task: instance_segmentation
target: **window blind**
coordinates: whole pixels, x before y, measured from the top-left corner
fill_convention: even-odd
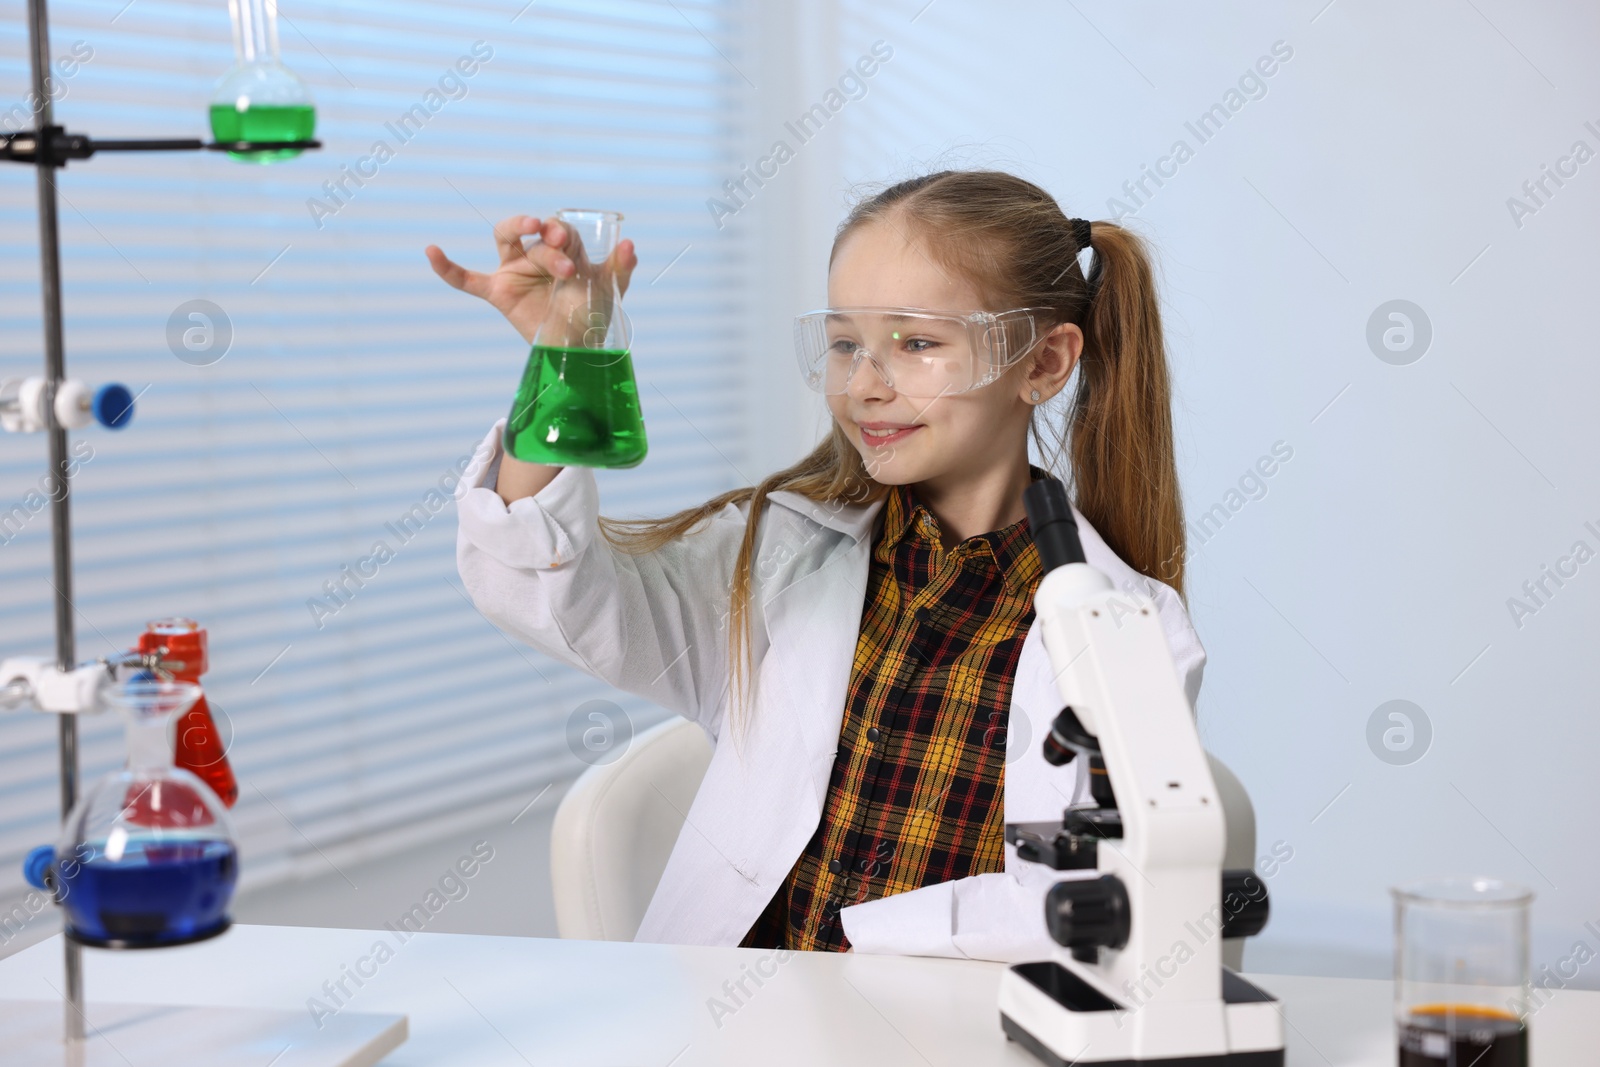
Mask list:
[[[494,309],[438,280],[422,252],[432,242],[469,268],[494,269],[490,221],[571,206],[619,209],[641,260],[626,298],[650,451],[640,468],[598,472],[605,515],[662,515],[742,483],[747,235],[737,218],[716,227],[704,204],[742,164],[748,87],[738,70],[746,31],[729,0],[350,3],[280,6],[282,59],[311,89],[322,150],[269,166],[241,164],[214,153],[107,153],[59,172],[67,374],[92,383],[122,380],[140,395],[133,424],[117,434],[94,428],[72,435],[84,455],[72,492],[79,659],[130,648],[147,619],[183,613],[209,627],[212,667],[205,680],[242,787],[235,814],[245,886],[341,866],[519,806],[585,767],[567,748],[567,715],[590,698],[613,699],[641,727],[665,714],[503,637],[473,609],[455,573],[453,479],[489,425],[508,410],[528,348]],[[224,0],[57,0],[51,4],[51,54],[80,61],[58,67],[57,123],[98,137],[205,136],[210,87],[233,60]],[[45,714],[0,715],[0,900],[23,895],[18,862],[29,846],[54,840],[58,819],[54,722]],[[37,227],[32,168],[1,170],[0,378],[42,373]],[[48,508],[0,533],[0,654],[53,653]],[[28,104],[24,3],[0,0],[0,122]],[[46,468],[44,435],[0,435],[0,512],[24,503]],[[232,341],[221,359],[173,354],[168,319],[196,299],[219,307]],[[121,725],[101,716],[81,723],[85,783],[121,761]],[[392,555],[340,600],[328,593],[381,542]]]

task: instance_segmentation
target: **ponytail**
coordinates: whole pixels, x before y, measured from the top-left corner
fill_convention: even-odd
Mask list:
[[[1079,324],[1086,336],[1068,421],[1069,448],[1076,505],[1112,549],[1136,571],[1166,583],[1184,597],[1185,537],[1171,417],[1171,388],[1153,272],[1142,238],[1114,222],[1094,222],[1091,236],[1096,263],[1089,280],[1093,285],[1086,312]]]

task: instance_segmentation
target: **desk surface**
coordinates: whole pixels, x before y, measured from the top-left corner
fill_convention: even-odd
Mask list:
[[[1003,1037],[998,1023],[997,988],[1005,965],[975,961],[826,953],[790,953],[781,962],[772,951],[426,933],[404,940],[388,931],[239,926],[209,943],[151,952],[85,951],[86,992],[94,1000],[313,1010],[315,997],[329,1010],[407,1013],[411,1038],[383,1061],[384,1067],[575,1065],[685,1067],[694,1064],[830,1064],[1029,1067],[1037,1062]],[[1290,1067],[1391,1067],[1395,1061],[1388,981],[1251,975],[1283,1001]],[[1532,1019],[1533,1063],[1539,1067],[1564,1067],[1590,1062],[1600,1042],[1600,993],[1560,991]],[[59,936],[0,962],[0,999],[48,1000],[62,983]]]

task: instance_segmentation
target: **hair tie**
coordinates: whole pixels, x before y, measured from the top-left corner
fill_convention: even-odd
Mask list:
[[[1082,218],[1073,218],[1068,220],[1072,227],[1075,239],[1080,249],[1090,247],[1092,243],[1092,231],[1090,221]]]
[[[1085,278],[1090,300],[1097,293],[1102,273],[1101,254],[1092,248],[1092,236],[1091,221],[1080,218],[1072,218],[1068,220],[1079,249],[1074,258],[1082,266],[1081,257],[1086,250],[1091,252],[1090,264]]]

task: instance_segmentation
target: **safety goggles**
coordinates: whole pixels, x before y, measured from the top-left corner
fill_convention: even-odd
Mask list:
[[[806,385],[825,395],[843,394],[862,360],[870,361],[885,383],[903,396],[925,399],[966,392],[989,384],[1032,350],[1041,336],[1039,325],[1051,309],[1035,308],[957,313],[912,308],[851,306],[821,309],[798,315],[795,322],[796,353]]]

